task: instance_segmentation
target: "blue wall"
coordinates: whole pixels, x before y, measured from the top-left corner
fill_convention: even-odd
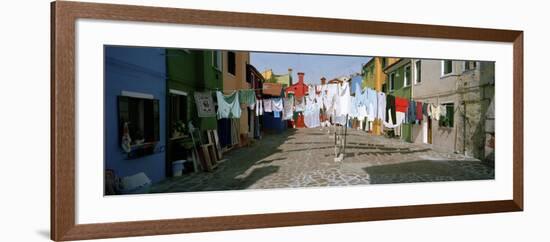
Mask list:
[[[135,174],[143,171],[153,182],[157,182],[165,178],[165,156],[164,149],[166,137],[166,73],[165,50],[160,48],[141,48],[109,46],[105,48],[105,74],[104,91],[105,95],[104,106],[105,118],[104,122],[105,128],[105,168],[115,170],[116,174],[121,177]],[[118,119],[118,103],[117,98],[124,91],[129,91],[149,94],[154,96],[154,98],[159,100],[160,120],[160,128],[159,132],[160,138],[156,148],[158,152],[154,154],[130,160],[126,160],[124,151],[120,148],[119,140]]]

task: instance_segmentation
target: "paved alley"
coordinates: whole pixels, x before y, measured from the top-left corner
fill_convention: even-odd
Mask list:
[[[215,171],[185,174],[180,177],[170,178],[153,186],[151,192],[177,192],[280,188],[359,185],[376,184],[445,181],[494,179],[494,169],[479,160],[465,157],[459,154],[442,153],[431,149],[429,145],[408,143],[396,138],[389,138],[381,136],[373,136],[361,131],[348,129],[345,159],[341,162],[334,162],[334,137],[331,132],[319,128],[309,129],[289,129],[281,134],[270,134],[248,147],[236,149],[224,154],[225,161],[219,164]]]

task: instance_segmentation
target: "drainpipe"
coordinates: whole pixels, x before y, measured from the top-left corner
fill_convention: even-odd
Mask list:
[[[411,100],[416,101],[414,98],[414,94],[413,90],[415,79],[414,81],[415,76],[416,68],[414,59],[411,59],[411,64],[410,62],[411,67],[410,80],[410,92]],[[411,125],[410,132],[410,141],[411,143],[415,143],[413,139],[413,136],[415,125]],[[421,126],[421,122],[420,120],[420,124]]]
[[[463,115],[463,151],[463,155],[466,155],[466,123],[467,125],[466,118],[466,110],[467,112],[466,105],[466,101],[463,100],[463,108],[464,106]]]

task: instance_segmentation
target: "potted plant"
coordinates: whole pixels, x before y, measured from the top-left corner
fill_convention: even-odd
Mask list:
[[[185,123],[183,121],[179,120],[173,123],[173,128],[172,137],[175,138],[179,137],[185,134]]]

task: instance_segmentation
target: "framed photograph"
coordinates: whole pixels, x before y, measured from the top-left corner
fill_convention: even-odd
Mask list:
[[[58,241],[320,224],[519,211],[523,210],[523,31],[243,13],[60,1],[51,3],[51,64],[51,239]]]

